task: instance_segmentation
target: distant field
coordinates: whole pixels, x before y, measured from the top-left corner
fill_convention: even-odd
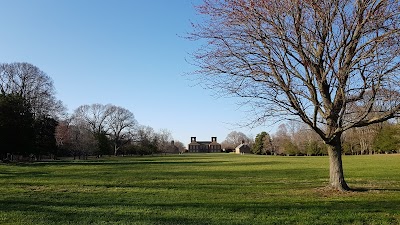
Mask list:
[[[334,192],[326,193],[321,190],[328,182],[328,157],[282,157],[223,154],[188,154],[182,155],[155,157],[106,158],[99,160],[46,162],[26,164],[0,164],[0,224],[361,224],[400,224],[400,155],[344,156],[345,175],[349,185],[359,191],[342,194]]]

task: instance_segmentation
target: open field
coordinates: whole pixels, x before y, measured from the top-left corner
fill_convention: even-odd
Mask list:
[[[0,164],[0,224],[400,224],[400,155],[344,156],[345,175],[350,186],[359,191],[342,194],[335,192],[326,193],[322,189],[328,182],[328,157],[281,157],[223,154],[189,154],[160,157],[106,158],[98,160],[46,162],[22,164]]]

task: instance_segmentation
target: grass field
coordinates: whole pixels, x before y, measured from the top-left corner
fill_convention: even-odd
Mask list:
[[[189,154],[172,156],[154,157],[105,158],[100,160],[43,162],[22,164],[0,164],[0,224],[400,224],[400,155],[344,156],[344,169],[348,184],[357,191],[348,193],[326,192],[322,189],[328,182],[328,157],[281,157],[223,154]]]

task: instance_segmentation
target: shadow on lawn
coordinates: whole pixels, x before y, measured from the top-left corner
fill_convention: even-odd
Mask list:
[[[351,188],[351,191],[356,192],[362,192],[379,191],[387,191],[396,192],[400,192],[400,188],[359,188],[355,187],[357,188]]]
[[[358,215],[359,219],[364,219],[362,213],[373,213],[380,212],[391,213],[397,215],[400,208],[400,200],[364,201],[357,200],[335,201],[273,202],[229,202],[207,203],[196,203],[192,202],[170,203],[125,202],[121,203],[116,200],[111,198],[98,202],[88,198],[81,201],[74,201],[68,200],[62,203],[58,198],[53,201],[25,199],[18,199],[0,200],[0,211],[9,214],[15,215],[16,212],[24,214],[37,215],[37,221],[33,220],[32,222],[57,221],[72,223],[99,223],[103,222],[112,223],[124,221],[157,224],[210,224],[215,223],[216,217],[220,222],[225,219],[230,220],[229,215],[234,215],[238,213],[253,215],[246,223],[252,223],[257,214],[264,217],[273,216],[289,217],[292,213],[304,213],[318,217],[333,214],[339,215],[344,214],[351,214]],[[183,211],[190,212],[181,214],[177,212]],[[189,219],[187,215],[192,215]]]
[[[29,220],[30,223],[38,223],[49,222],[62,224],[67,223],[79,224],[122,223],[131,222],[150,224],[210,224],[206,218],[197,219],[193,218],[187,218],[180,216],[163,216],[158,213],[148,214],[150,213],[132,212],[131,209],[139,209],[143,208],[143,204],[137,205],[127,205],[125,204],[120,207],[124,208],[122,212],[117,203],[110,201],[110,203],[65,203],[41,201],[25,201],[10,200],[6,201],[0,201],[0,212],[10,213],[21,212],[25,216],[29,215],[37,216],[37,220]],[[124,213],[124,209],[127,211]]]
[[[91,160],[87,161],[63,161],[31,162],[25,163],[9,164],[13,166],[24,167],[35,167],[58,166],[105,166],[114,165],[118,166],[137,165],[194,165],[205,165],[214,164],[216,165],[227,162],[229,161],[182,161],[153,161],[149,160],[131,161],[94,161]]]
[[[26,172],[22,172],[18,171],[19,172],[13,171],[11,172],[7,171],[3,171],[1,172],[0,173],[0,177],[6,178],[9,177],[29,177],[27,178],[42,176],[46,176],[50,173],[47,172],[31,171]]]

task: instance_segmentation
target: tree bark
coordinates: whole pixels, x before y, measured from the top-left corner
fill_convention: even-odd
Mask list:
[[[340,137],[337,137],[337,138],[328,144],[328,151],[330,163],[330,174],[329,187],[336,190],[343,191],[349,191],[350,189],[347,184],[344,178],[343,168],[342,163],[342,147],[340,139]]]
[[[117,147],[117,144],[114,144],[114,155],[117,156],[118,154],[119,147]]]

